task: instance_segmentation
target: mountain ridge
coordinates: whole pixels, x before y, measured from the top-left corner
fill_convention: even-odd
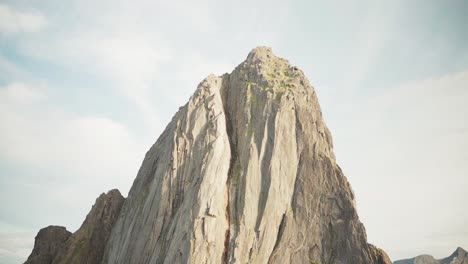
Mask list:
[[[436,259],[432,256],[426,254],[417,256],[413,258],[407,259],[398,260],[392,263],[397,264],[468,264],[468,252],[462,248],[461,247],[457,247],[457,249],[449,256],[445,258],[440,259]]]

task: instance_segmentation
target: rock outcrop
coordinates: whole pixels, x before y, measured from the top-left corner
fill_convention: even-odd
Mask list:
[[[118,190],[114,189],[105,194],[101,194],[97,199],[90,212],[87,216],[81,227],[67,240],[62,250],[57,255],[52,264],[79,264],[83,263],[90,264],[99,264],[102,259],[105,247],[110,236],[112,228],[117,220],[124,201],[123,197]]]
[[[421,255],[414,258],[395,261],[394,264],[468,264],[468,255],[467,251],[460,247],[458,247],[450,256],[442,259],[435,259],[433,256],[429,255]]]
[[[111,234],[102,263],[116,264],[137,263],[392,263],[384,252],[368,244],[364,227],[358,218],[351,187],[335,160],[331,134],[324,122],[316,94],[303,72],[272,53],[270,48],[258,47],[233,72],[219,77],[211,75],[202,81],[187,104],[181,107],[160,137],[147,153]]]
[[[81,226],[76,232],[72,234],[63,227],[57,227],[53,226],[42,229],[37,235],[34,249],[31,255],[26,262],[28,264],[79,264],[83,263],[90,264],[97,264],[101,263],[105,247],[110,236],[113,227],[120,213],[124,199],[118,190],[111,190],[106,194],[102,194],[97,198],[95,203]]]
[[[372,257],[372,263],[392,263],[392,262],[386,252],[383,250],[374,246],[375,245],[369,245],[370,247],[371,252],[370,254]]]
[[[65,227],[57,226],[50,226],[40,230],[36,236],[33,250],[31,254],[28,258],[25,264],[42,264],[51,263],[59,251],[61,247],[68,239],[72,234],[71,232],[67,231]]]

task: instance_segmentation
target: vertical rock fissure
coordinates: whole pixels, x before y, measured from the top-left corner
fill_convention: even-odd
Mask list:
[[[227,86],[229,82],[229,74],[223,79],[223,83],[221,89],[222,95],[221,97],[225,115],[226,131],[228,138],[230,149],[231,154],[230,161],[226,183],[226,193],[227,191],[226,200],[227,198],[226,204],[225,215],[227,223],[227,228],[225,232],[224,244],[224,248],[221,263],[229,263],[229,254],[231,230],[231,208],[230,204],[231,198],[230,188],[232,176],[234,172],[235,163],[237,160],[237,153],[234,141],[233,132],[233,126],[230,113],[227,105],[228,99],[228,95],[229,91]]]
[[[278,231],[276,239],[275,244],[269,258],[267,263],[271,263],[271,262],[273,258],[276,254],[276,251],[279,245],[283,235],[286,223],[286,213],[284,213],[281,220]]]
[[[228,226],[225,232],[224,244],[224,248],[222,256],[222,263],[226,263],[227,264],[229,260],[229,250],[230,230],[230,208],[229,204],[230,204],[229,198],[230,200],[229,193],[229,180],[228,178],[226,185],[227,183],[227,197],[226,210],[225,214]]]
[[[275,130],[277,125],[275,124],[277,115],[276,110],[273,114],[269,115],[267,120],[265,126],[271,126],[273,127],[268,129],[268,133],[266,136],[269,138],[265,147],[265,152],[269,153],[267,157],[263,157],[261,161],[261,177],[260,194],[258,202],[258,212],[255,226],[255,230],[260,230],[260,225],[263,218],[264,213],[267,202],[271,184],[271,161],[273,157],[273,153],[276,136]]]

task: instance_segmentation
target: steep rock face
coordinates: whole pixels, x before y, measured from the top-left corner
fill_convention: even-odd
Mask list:
[[[394,264],[468,264],[468,252],[463,249],[464,248],[458,247],[450,256],[442,259],[437,260],[433,256],[429,255],[421,255],[414,258],[395,261]]]
[[[307,263],[311,262],[330,263],[391,263],[385,253],[367,243],[365,231],[357,216],[352,189],[335,160],[331,135],[324,122],[316,94],[303,73],[283,59],[276,57],[269,48],[260,47],[253,50],[244,61],[232,73],[218,77],[211,75],[200,84],[188,103],[179,110],[158,140],[147,153],[107,245],[103,263]]]
[[[79,264],[83,263],[90,264],[99,264],[102,259],[105,247],[110,236],[111,231],[118,217],[124,201],[124,199],[118,190],[112,190],[105,194],[101,194],[97,199],[91,210],[80,228],[73,234],[67,231],[65,227],[51,226],[40,230],[36,238],[35,246],[31,255],[26,262],[26,264]]]
[[[65,241],[71,236],[71,232],[67,231],[65,227],[57,226],[50,226],[40,230],[35,238],[35,242],[33,250],[31,254],[28,258],[25,264],[50,264]]]

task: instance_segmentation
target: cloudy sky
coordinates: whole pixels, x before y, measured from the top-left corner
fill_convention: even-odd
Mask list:
[[[66,226],[71,231],[77,230],[98,194],[116,187],[126,196],[147,149],[157,138],[178,108],[186,102],[198,83],[210,73],[220,74],[230,71],[243,60],[252,48],[259,45],[272,46],[274,52],[304,70],[317,91],[327,123],[333,133],[336,155],[356,194],[359,215],[366,227],[369,241],[385,249],[393,260],[429,252],[438,257],[448,256],[458,245],[468,249],[468,16],[468,2],[463,0],[365,1],[216,1],[84,0],[68,1],[0,0],[0,263],[22,263],[31,251],[35,235],[40,228],[53,224]]]

